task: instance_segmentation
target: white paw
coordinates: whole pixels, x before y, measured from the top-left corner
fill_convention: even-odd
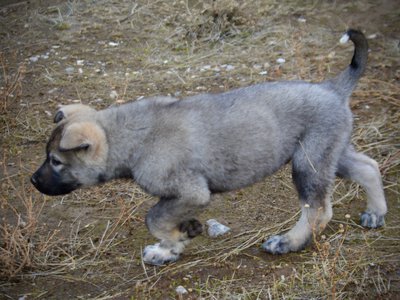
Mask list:
[[[370,228],[377,228],[383,226],[384,226],[385,222],[384,217],[383,215],[378,215],[375,213],[369,212],[365,212],[361,214],[361,224],[363,227]]]
[[[179,257],[179,253],[175,252],[174,249],[161,247],[159,242],[155,244],[146,246],[143,252],[143,260],[146,264],[157,265],[157,266],[166,264],[171,262],[175,262]]]
[[[286,237],[282,235],[277,235],[270,237],[267,241],[263,243],[262,248],[267,252],[274,254],[281,254],[288,253],[290,250],[290,243],[287,237]]]

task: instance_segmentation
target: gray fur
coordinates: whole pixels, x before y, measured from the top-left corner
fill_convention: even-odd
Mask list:
[[[48,144],[48,159],[31,180],[39,190],[44,191],[49,182],[42,173],[45,167],[49,173],[50,156],[55,155],[71,164],[55,171],[52,194],[69,190],[62,181],[63,176],[74,186],[82,187],[104,182],[115,178],[130,177],[147,192],[161,199],[147,214],[146,223],[152,234],[160,240],[159,244],[146,247],[144,254],[145,262],[157,265],[176,260],[189,240],[201,232],[201,224],[193,217],[209,203],[211,194],[239,189],[255,183],[272,174],[292,160],[294,182],[298,191],[302,207],[302,216],[294,228],[286,234],[273,237],[262,246],[270,253],[284,253],[302,249],[310,239],[313,230],[321,231],[332,216],[330,193],[336,174],[355,180],[366,188],[368,196],[367,214],[363,214],[363,226],[374,227],[382,225],[386,207],[379,171],[371,159],[355,152],[349,143],[352,127],[352,116],[348,103],[348,97],[365,68],[367,48],[365,37],[359,31],[347,31],[356,46],[352,64],[336,78],[320,83],[292,82],[274,82],[255,85],[219,94],[202,94],[179,101],[169,97],[156,97],[138,101],[96,112],[88,109],[86,113],[82,113],[58,114],[58,126]],[[83,159],[82,149],[71,153],[60,151],[59,142],[63,137],[63,128],[74,122],[92,122],[104,131],[108,148],[105,162],[97,163],[95,158],[89,163]],[[367,177],[361,174],[365,168],[369,172]]]

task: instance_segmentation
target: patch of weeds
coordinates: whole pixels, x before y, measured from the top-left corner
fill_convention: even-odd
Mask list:
[[[44,225],[39,222],[39,218],[43,209],[45,202],[44,197],[34,198],[25,186],[24,181],[15,183],[12,179],[16,177],[8,174],[5,159],[3,162],[5,176],[2,179],[2,187],[11,190],[14,197],[5,197],[1,194],[0,204],[3,217],[2,217],[0,225],[0,278],[11,279],[30,269],[36,269],[41,265],[45,265],[48,258],[57,243],[57,238],[58,230],[49,231],[45,234],[43,234]]]
[[[0,65],[2,74],[1,74],[0,99],[0,114],[6,114],[11,103],[16,101],[20,97],[22,90],[21,82],[25,75],[26,69],[25,65],[23,64],[19,66],[15,73],[11,73],[7,66],[7,62],[4,53],[0,52]]]
[[[239,2],[232,0],[224,0],[222,1],[214,1],[211,3],[202,3],[201,7],[193,8],[187,7],[186,13],[182,16],[178,16],[173,17],[175,20],[170,19],[166,21],[167,26],[178,25],[176,33],[183,38],[191,41],[196,40],[215,42],[225,38],[235,36],[241,34],[241,30],[239,28],[246,24],[251,24],[251,19],[246,16],[243,11],[244,4],[239,4]]]
[[[71,25],[67,20],[69,17],[73,16],[77,7],[78,1],[69,1],[63,5],[55,6],[51,6],[41,11],[37,12],[36,17],[40,20],[44,22],[53,26],[57,30],[66,30],[70,29]]]

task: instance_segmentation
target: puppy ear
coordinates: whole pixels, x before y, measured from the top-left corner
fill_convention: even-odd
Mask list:
[[[82,114],[89,114],[95,112],[96,112],[96,110],[86,105],[80,104],[71,104],[69,105],[61,106],[57,111],[54,118],[54,123],[58,123],[62,120],[68,118],[70,118],[75,115]]]
[[[106,136],[104,131],[99,125],[94,122],[79,122],[77,123],[73,123],[67,126],[64,131],[60,141],[59,147],[59,151],[63,152],[72,151],[78,152],[80,156],[84,155],[86,160],[87,159],[99,162],[105,160],[107,156],[108,150],[108,146]]]

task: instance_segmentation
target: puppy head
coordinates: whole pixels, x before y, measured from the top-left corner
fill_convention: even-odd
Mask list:
[[[66,119],[57,126],[52,133],[47,145],[46,152],[46,159],[40,168],[32,175],[31,180],[32,184],[41,192],[48,195],[60,195],[69,193],[74,190],[81,187],[90,186],[99,183],[106,168],[108,149],[107,138],[104,130],[95,120],[86,120],[86,118],[72,118],[70,114]]]

